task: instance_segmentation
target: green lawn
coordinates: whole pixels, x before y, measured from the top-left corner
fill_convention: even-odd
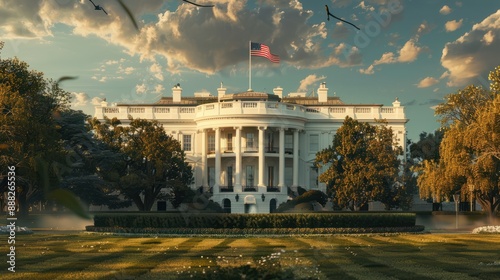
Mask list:
[[[8,272],[5,260],[6,242],[2,247],[3,258],[0,275],[1,279],[203,279],[242,279],[241,274],[248,274],[247,279],[256,279],[250,275],[265,273],[279,275],[285,279],[362,279],[498,279],[500,272],[500,235],[444,234],[415,234],[387,236],[377,235],[355,236],[250,238],[208,238],[126,237],[80,233],[58,234],[36,233],[32,235],[16,235],[16,273]]]

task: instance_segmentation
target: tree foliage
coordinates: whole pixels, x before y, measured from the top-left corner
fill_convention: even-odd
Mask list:
[[[440,154],[439,161],[434,159],[424,161],[419,170],[421,174],[418,180],[421,197],[434,197],[438,202],[442,199],[448,199],[453,193],[460,193],[462,201],[476,198],[483,209],[491,215],[498,210],[500,202],[500,117],[500,97],[498,89],[498,82],[500,78],[500,70],[498,66],[489,76],[491,83],[490,91],[480,87],[470,86],[446,97],[445,102],[439,105],[436,112],[441,118],[442,125],[445,131],[439,150]]]
[[[103,124],[94,118],[90,123],[97,138],[110,146],[113,150],[122,153],[122,158],[116,164],[102,167],[100,171],[107,180],[115,182],[115,185],[123,195],[133,201],[141,211],[150,211],[155,201],[160,198],[167,198],[176,205],[180,204],[179,200],[193,180],[192,170],[185,160],[185,155],[178,141],[167,135],[161,124],[157,122],[138,119],[132,120],[128,126],[122,126],[119,120],[106,120]],[[163,192],[164,188],[168,189],[167,193]]]
[[[74,193],[87,204],[100,205],[105,205],[112,209],[126,207],[131,205],[131,201],[120,199],[114,188],[113,183],[104,179],[104,176],[98,171],[104,166],[111,166],[122,159],[122,154],[112,150],[104,143],[93,137],[86,122],[88,116],[81,111],[67,110],[62,112],[56,120],[63,145],[64,150],[65,160],[59,167],[61,173],[61,188],[69,190]]]
[[[327,184],[327,194],[333,198],[334,203],[341,207],[345,207],[352,210],[359,209],[371,201],[380,201],[385,204],[387,208],[397,207],[399,200],[403,194],[404,185],[398,183],[398,171],[400,164],[398,156],[402,155],[401,147],[396,147],[393,137],[392,129],[383,124],[373,126],[367,123],[358,122],[347,116],[342,126],[338,130],[334,138],[332,146],[319,152],[316,156],[316,163],[319,168],[325,167],[326,169],[319,177],[320,181]]]
[[[16,58],[10,59],[0,59],[0,150],[0,172],[5,172],[7,166],[11,165],[16,166],[16,181],[17,201],[22,215],[27,215],[30,203],[50,198],[68,207],[76,207],[74,203],[69,203],[70,200],[74,201],[75,197],[65,192],[51,193],[58,190],[58,173],[52,166],[63,158],[62,148],[57,128],[56,119],[60,112],[68,108],[69,94],[60,88],[56,82],[44,78],[43,73],[30,69],[26,63]],[[82,211],[78,212],[83,215]]]

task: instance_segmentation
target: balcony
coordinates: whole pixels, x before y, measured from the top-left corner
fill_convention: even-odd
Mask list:
[[[221,193],[224,192],[234,192],[234,186],[219,186],[219,190]]]
[[[281,190],[281,188],[280,187],[272,186],[267,186],[267,192],[280,192]]]
[[[253,186],[243,186],[242,188],[243,192],[257,192],[258,188],[259,187]]]

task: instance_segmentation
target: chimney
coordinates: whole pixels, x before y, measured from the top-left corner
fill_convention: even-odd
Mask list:
[[[328,100],[328,89],[325,82],[321,83],[319,88],[317,92],[318,94],[318,102],[327,102]]]
[[[278,86],[279,87],[274,88],[273,91],[275,95],[279,96],[279,98],[282,98],[283,90],[283,88],[282,88]]]
[[[172,88],[173,103],[174,102],[179,102],[181,101],[182,87],[181,89],[180,84],[178,84]]]
[[[106,98],[103,98],[102,102],[101,100],[101,107],[107,107],[108,105],[108,101],[107,103]]]
[[[394,108],[395,107],[400,107],[400,103],[401,104],[398,99],[397,96],[395,100],[392,104]]]
[[[223,83],[221,81],[220,87],[217,89],[218,93],[218,97],[219,101],[223,96],[224,98],[224,96],[226,92],[226,88],[223,87]]]

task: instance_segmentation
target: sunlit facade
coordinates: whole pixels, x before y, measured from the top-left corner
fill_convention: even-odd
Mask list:
[[[183,97],[181,86],[172,87],[172,97],[163,97],[155,104],[109,104],[105,101],[96,107],[95,117],[102,120],[104,117],[117,118],[125,125],[130,122],[130,117],[160,121],[168,133],[180,142],[194,171],[194,183],[191,188],[212,193],[211,199],[221,205],[228,213],[270,213],[288,199],[290,191],[296,191],[297,187],[325,191],[325,184],[318,182],[318,175],[321,171],[314,168],[313,163],[317,152],[331,145],[334,135],[347,115],[357,120],[374,124],[376,119],[385,119],[394,131],[395,140],[404,148],[406,141],[406,119],[404,109],[396,98],[391,107],[378,104],[344,104],[337,96],[328,96],[328,89],[323,82],[314,96],[308,96],[304,93],[289,93],[285,96],[281,87],[274,88],[273,94],[250,91],[239,93],[227,93],[223,86],[217,89],[217,95],[206,93],[197,93],[190,97]]]

